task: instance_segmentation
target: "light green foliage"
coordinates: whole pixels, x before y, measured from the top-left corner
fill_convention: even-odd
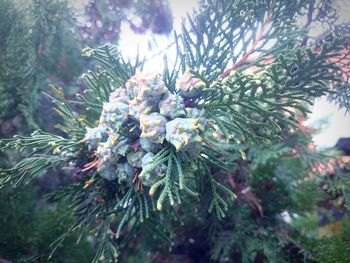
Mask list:
[[[350,259],[350,249],[348,244],[349,240],[349,221],[345,218],[341,221],[336,221],[331,223],[329,226],[330,228],[332,224],[339,226],[337,228],[339,232],[333,232],[329,230],[331,236],[325,236],[321,237],[315,232],[315,228],[309,223],[305,223],[306,220],[313,221],[312,217],[309,216],[302,219],[304,222],[297,221],[300,225],[307,226],[304,230],[304,236],[299,237],[299,241],[302,246],[307,249],[312,253],[313,257],[316,261],[324,263],[339,262],[348,262]]]

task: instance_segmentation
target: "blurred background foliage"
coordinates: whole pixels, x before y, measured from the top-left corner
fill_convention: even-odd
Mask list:
[[[278,262],[277,258],[287,258],[292,262],[350,262],[350,225],[347,213],[350,171],[348,167],[335,164],[336,169],[329,172],[324,169],[310,183],[294,184],[309,177],[308,172],[322,153],[296,154],[308,151],[307,144],[310,140],[310,132],[285,135],[285,143],[266,149],[259,147],[244,150],[248,152],[246,159],[234,172],[233,181],[229,182],[235,191],[241,193],[238,199],[239,205],[222,223],[213,218],[202,218],[202,225],[196,225],[190,215],[187,219],[188,230],[181,227],[173,250],[159,253],[162,244],[151,244],[141,237],[121,262],[227,262],[231,258],[236,258],[238,262]],[[63,0],[0,0],[0,138],[9,137],[16,133],[27,134],[38,128],[48,131],[53,130],[58,120],[52,109],[51,101],[42,94],[51,82],[66,87],[65,93],[72,96],[82,88],[78,77],[87,67],[88,62],[81,55],[81,49],[86,46],[95,47],[108,41],[117,44],[124,24],[139,35],[148,32],[167,35],[173,30],[173,16],[167,0],[98,0],[81,2],[78,10],[69,1]],[[42,178],[33,182],[20,191],[0,192],[0,258],[18,262],[46,262],[52,249],[50,245],[66,230],[72,221],[68,203],[58,203],[43,197],[47,192],[76,179],[67,173],[57,170],[54,179]],[[58,250],[50,262],[90,262],[94,254],[94,238],[87,233],[81,233],[80,237],[71,235]],[[343,32],[345,25],[334,26],[336,13],[331,1],[310,1],[314,11],[306,22],[306,27],[315,22],[323,24],[328,32]],[[9,152],[1,157],[0,166],[6,166],[19,157]],[[285,240],[286,228],[293,233],[294,240]],[[344,96],[342,103],[348,107],[348,96]],[[296,213],[305,210],[311,211],[302,215]],[[324,39],[314,38],[315,43]],[[239,252],[243,249],[247,252],[243,255]],[[238,154],[243,150],[236,149]],[[284,214],[286,207],[289,213]],[[282,255],[280,247],[284,248]]]
[[[1,85],[1,134],[6,137],[16,133],[28,132],[39,127],[51,128],[53,121],[48,121],[53,116],[47,115],[50,106],[41,94],[42,91],[47,89],[48,84],[52,82],[64,83],[69,87],[82,71],[83,61],[80,55],[82,44],[72,30],[75,24],[72,11],[67,6],[65,1],[50,0],[46,1],[36,0],[21,6],[12,1],[5,0],[1,2],[0,7],[5,16],[1,16],[1,56],[5,56],[0,60],[2,70],[0,79]]]
[[[48,205],[42,198],[42,195],[38,193],[38,189],[32,185],[28,185],[21,191],[4,194],[2,192],[0,201],[1,211],[1,218],[0,231],[1,235],[0,242],[0,254],[2,258],[9,259],[15,262],[46,262],[52,250],[51,244],[63,233],[72,222],[71,216],[68,203],[52,203]],[[92,242],[87,237],[85,233],[81,238],[79,245],[76,245],[77,236],[72,236],[66,239],[64,246],[58,248],[53,259],[49,262],[90,262],[94,255]]]

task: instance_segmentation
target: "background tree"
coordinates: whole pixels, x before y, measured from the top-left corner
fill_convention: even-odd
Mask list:
[[[93,46],[97,44],[103,44],[107,42],[116,43],[119,38],[121,30],[121,26],[124,21],[135,33],[144,33],[148,30],[155,34],[168,34],[172,32],[173,20],[172,13],[167,0],[138,1],[130,0],[112,0],[108,1],[98,0],[90,1],[86,8],[85,15],[85,23],[79,27],[79,31],[87,43]]]

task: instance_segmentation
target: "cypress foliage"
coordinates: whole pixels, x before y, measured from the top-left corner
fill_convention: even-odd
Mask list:
[[[324,171],[315,169],[320,163],[329,161],[330,157],[325,153],[312,152],[307,146],[311,139],[300,131],[299,115],[306,115],[315,98],[338,93],[333,87],[340,85],[348,88],[348,79],[344,78],[338,60],[349,35],[337,36],[316,48],[307,43],[307,28],[298,24],[298,19],[314,1],[250,1],[217,0],[203,1],[199,9],[184,21],[181,33],[176,36],[177,58],[171,65],[166,57],[162,70],[151,74],[142,74],[143,60],[128,61],[120,54],[115,46],[107,44],[98,48],[85,48],[82,54],[96,62],[96,68],[82,75],[87,89],[74,100],[68,100],[60,87],[53,87],[50,97],[63,121],[57,127],[63,132],[62,136],[39,130],[28,136],[19,136],[1,141],[0,150],[13,148],[24,152],[28,155],[11,168],[1,170],[0,187],[18,186],[55,169],[69,166],[79,170],[81,179],[53,193],[52,198],[68,201],[72,207],[75,220],[66,232],[54,244],[54,252],[65,238],[85,228],[98,237],[98,246],[93,262],[116,262],[120,257],[122,262],[134,251],[140,251],[140,257],[153,258],[144,251],[153,252],[154,261],[168,256],[164,249],[182,250],[180,245],[188,244],[189,253],[195,262],[298,262],[319,257],[317,252],[301,241],[302,232],[281,218],[281,214],[300,215],[317,208],[317,203],[326,196],[318,184],[326,179]],[[338,171],[333,178],[346,181],[332,185],[333,193],[342,196],[346,208],[348,187],[347,178]],[[83,114],[75,112],[73,105],[78,105],[86,110]],[[290,256],[296,251],[301,252],[299,256]]]

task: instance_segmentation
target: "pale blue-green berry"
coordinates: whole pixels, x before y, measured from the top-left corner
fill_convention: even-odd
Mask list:
[[[185,107],[183,99],[180,95],[176,94],[173,94],[169,93],[166,97],[161,100],[158,105],[160,114],[169,118],[173,119],[177,117],[185,115],[185,110],[184,112]]]
[[[129,148],[128,139],[123,136],[117,133],[111,132],[110,131],[109,136],[107,142],[109,142],[111,145],[112,143],[113,153],[123,156],[125,156]]]
[[[192,108],[186,107],[185,110],[187,119],[188,118],[197,118],[199,121],[199,128],[201,132],[204,132],[207,128],[208,127],[207,120],[205,117],[205,111],[204,109]]]
[[[114,91],[110,93],[109,97],[109,101],[112,102],[115,100],[126,103],[128,100],[129,99],[128,96],[126,88],[122,87],[120,87],[114,90]]]
[[[141,115],[140,118],[140,124],[141,132],[142,132],[140,136],[142,138],[148,139],[150,141],[154,143],[162,143],[165,137],[165,135],[166,129],[165,131],[166,123],[167,121],[165,117],[160,114],[156,112],[155,112],[148,115]]]
[[[148,104],[153,105],[153,104],[157,105],[161,97],[165,94],[167,90],[160,74],[147,75],[143,75],[141,72],[137,71],[135,75],[130,78],[125,85],[128,95],[130,99],[135,99],[140,102],[142,101]]]
[[[129,101],[129,114],[134,120],[139,121],[141,115],[144,114],[149,114],[155,110],[155,105],[149,104],[148,101],[138,101],[135,97],[135,99]]]
[[[142,157],[147,153],[143,151],[139,151],[135,152],[131,151],[126,156],[128,162],[132,167],[136,167],[140,168],[142,165]]]
[[[196,144],[200,144],[202,142],[202,138],[200,136],[200,126],[198,118],[177,118],[171,121],[166,124],[166,140],[173,145],[176,149],[176,151],[186,150],[191,147],[192,147]]]
[[[126,120],[127,116],[128,115],[125,115],[121,114],[118,108],[118,105],[110,103],[104,103],[103,106],[103,110],[99,120],[100,124],[103,124],[108,126],[112,128],[114,128],[122,125],[125,120]]]
[[[118,160],[121,156],[125,156],[126,153],[129,148],[127,141],[128,140],[121,135],[116,133],[109,133],[109,136],[106,142],[102,143],[99,144],[96,151],[98,158],[101,162],[108,162]]]
[[[102,125],[100,125],[94,128],[88,129],[85,135],[85,141],[87,142],[88,148],[89,150],[96,149],[98,146],[100,142],[104,142],[107,140],[108,136],[106,131],[106,127]]]
[[[128,96],[130,100],[136,98],[139,92],[139,88],[142,84],[143,86],[147,80],[143,74],[139,71],[137,70],[136,74],[130,77],[130,78],[125,84],[125,88]]]
[[[104,178],[110,181],[111,181],[117,178],[116,169],[112,164],[108,163],[106,164],[102,164],[98,167],[97,172]]]
[[[96,155],[97,155],[99,160],[103,163],[114,161],[118,159],[119,157],[117,153],[115,151],[116,142],[114,141],[112,137],[109,137],[107,141],[103,143],[100,143],[98,147],[97,146]]]
[[[190,70],[187,66],[185,72],[181,75],[180,75],[176,81],[176,88],[179,92],[180,90],[181,95],[188,98],[192,98],[200,96],[201,93],[203,88],[205,87],[205,83],[199,79],[194,77]]]
[[[125,88],[118,88],[110,94],[109,99],[109,103],[113,105],[118,112],[122,115],[124,115],[128,114],[129,108],[128,103],[129,99]]]
[[[152,152],[154,153],[160,150],[162,146],[161,144],[157,144],[152,142],[149,140],[145,138],[140,138],[139,143],[140,147],[145,151],[148,152]]]
[[[117,163],[117,172],[118,180],[119,182],[124,181],[131,183],[135,172],[133,167],[127,162]]]
[[[161,75],[159,74],[153,74],[148,80],[146,86],[141,88],[140,91],[139,96],[138,94],[139,99],[146,100],[153,104],[158,104],[158,103],[162,96],[168,92],[167,88],[166,88]]]

